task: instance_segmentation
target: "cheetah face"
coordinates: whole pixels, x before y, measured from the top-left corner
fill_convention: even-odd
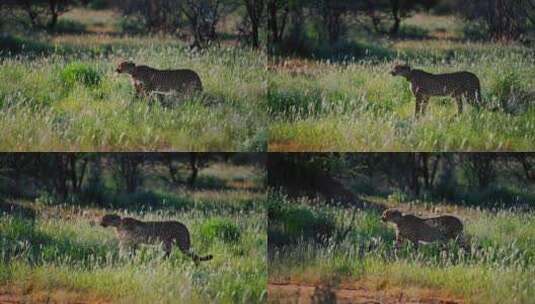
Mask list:
[[[395,67],[391,70],[391,75],[396,76],[405,76],[409,74],[411,70],[411,69],[409,65],[399,64],[397,65],[393,66]]]
[[[398,210],[394,209],[388,209],[383,212],[381,219],[384,222],[390,221],[393,222],[397,222],[402,217],[402,213]]]
[[[128,61],[124,61],[119,64],[116,70],[117,73],[130,73],[134,70],[135,66],[136,65],[132,62]]]
[[[120,225],[121,221],[121,217],[115,214],[107,214],[102,217],[100,224],[103,227],[113,226],[117,227],[116,226]]]

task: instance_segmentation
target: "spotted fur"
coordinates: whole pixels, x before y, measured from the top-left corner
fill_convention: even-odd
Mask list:
[[[415,117],[425,113],[429,98],[433,96],[450,96],[454,98],[457,104],[459,115],[463,110],[463,100],[474,106],[479,106],[482,104],[480,82],[478,78],[475,74],[466,71],[443,74],[433,74],[417,69],[413,69],[408,65],[396,65],[390,73],[394,76],[401,76],[407,79],[411,84],[411,88],[412,92],[416,98]]]
[[[195,254],[190,251],[190,235],[186,226],[180,222],[174,221],[143,222],[129,217],[122,218],[115,214],[107,214],[101,218],[101,226],[106,227],[110,226],[115,228],[118,239],[119,239],[121,248],[129,247],[135,250],[139,244],[162,244],[166,257],[171,253],[173,246],[177,246],[181,252],[192,258],[196,263],[200,261],[206,261],[212,259],[212,255],[208,255],[202,257]]]
[[[189,69],[167,70],[160,70],[141,65],[137,66],[132,62],[126,61],[121,63],[120,63],[116,70],[119,73],[126,73],[131,75],[134,88],[136,92],[136,96],[150,96],[153,94],[171,94],[188,95],[195,92],[201,92],[203,89],[202,83],[197,73]]]
[[[396,243],[398,247],[405,240],[410,240],[415,246],[420,242],[430,243],[435,242],[445,243],[451,240],[458,240],[462,245],[463,224],[461,220],[454,216],[447,215],[428,218],[421,218],[417,216],[409,214],[402,214],[399,210],[393,209],[388,209],[383,212],[382,219],[385,222],[391,222],[395,224],[396,228]]]

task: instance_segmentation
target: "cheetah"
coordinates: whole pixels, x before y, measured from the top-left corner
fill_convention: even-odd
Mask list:
[[[383,212],[381,219],[384,222],[393,222],[396,226],[396,246],[398,249],[404,240],[410,240],[416,247],[420,242],[425,243],[438,242],[444,244],[451,240],[456,240],[460,245],[464,247],[463,236],[463,224],[461,220],[454,216],[447,215],[428,218],[422,218],[409,214],[402,214],[398,209],[388,209]]]
[[[174,245],[178,247],[182,253],[192,258],[196,265],[200,261],[205,261],[213,259],[213,255],[199,256],[190,251],[190,235],[186,226],[180,222],[174,221],[145,222],[127,217],[121,217],[115,214],[105,214],[101,220],[100,225],[104,227],[115,227],[117,236],[120,242],[120,248],[123,249],[129,247],[135,250],[139,244],[162,244],[165,252],[165,257],[169,256]]]
[[[392,76],[401,76],[407,79],[411,84],[411,90],[416,98],[415,113],[415,117],[425,113],[429,98],[433,96],[450,96],[454,98],[457,104],[459,114],[463,113],[463,100],[472,105],[478,107],[482,104],[480,82],[478,78],[475,74],[466,71],[444,74],[433,74],[417,69],[413,69],[408,65],[399,64],[394,66],[391,72]]]
[[[131,75],[133,85],[135,89],[135,97],[149,97],[154,94],[163,95],[168,95],[181,94],[188,95],[197,92],[202,92],[203,88],[201,80],[197,73],[189,69],[169,70],[160,70],[142,65],[135,65],[135,63],[128,61],[124,61],[119,64],[116,70],[117,74],[126,73]]]

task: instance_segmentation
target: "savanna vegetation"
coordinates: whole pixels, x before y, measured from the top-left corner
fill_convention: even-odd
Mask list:
[[[253,1],[0,1],[0,128],[4,130],[0,143],[0,150],[9,151],[256,151],[267,150],[267,134],[266,93],[264,68],[268,58],[260,47],[264,38],[259,28],[263,19],[263,5],[255,6]],[[134,98],[134,89],[128,76],[115,73],[116,65],[125,60],[160,69],[192,69],[199,74],[204,87],[204,93],[182,98],[166,97],[163,102],[148,98]]]
[[[261,155],[233,154],[202,154],[1,154],[0,193],[0,301],[65,303],[265,303],[267,274],[266,249],[267,243],[263,160]],[[168,259],[159,246],[143,245],[134,254],[120,251],[117,238],[113,230],[99,226],[100,217],[109,212],[148,221],[175,220],[184,223],[190,231],[193,251],[201,255],[212,254],[214,259],[196,265],[176,248]]]
[[[275,303],[288,303],[299,298],[302,303],[322,303],[380,301],[384,303],[532,303],[535,271],[533,264],[535,256],[534,197],[534,154],[421,154],[415,153],[371,154],[307,154],[270,156],[268,172],[279,172],[268,179],[272,189],[268,204],[269,225],[268,229],[269,301]],[[457,243],[451,242],[444,248],[437,244],[421,245],[417,248],[407,243],[395,250],[395,227],[381,221],[381,212],[386,208],[397,208],[404,212],[426,217],[447,214],[455,215],[463,220],[468,250],[459,247]],[[345,196],[334,197],[329,190],[331,184],[347,191]],[[302,176],[302,188],[290,181],[297,176]],[[281,164],[287,164],[293,169],[285,170]],[[330,180],[330,185],[323,187],[325,180]]]
[[[527,151],[532,150],[534,138],[535,65],[534,59],[535,7],[533,1],[503,1],[499,0],[463,1],[274,1],[268,32],[270,42],[268,102],[271,120],[269,128],[269,151]],[[408,63],[414,68],[433,73],[446,73],[465,70],[475,73],[481,81],[484,106],[480,108],[470,107],[459,116],[454,101],[448,97],[432,97],[426,115],[414,120],[415,100],[408,81],[401,77],[393,77],[390,72],[395,62]]]

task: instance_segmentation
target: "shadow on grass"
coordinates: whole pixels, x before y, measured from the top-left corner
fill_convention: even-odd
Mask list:
[[[355,41],[342,41],[333,45],[322,43],[315,44],[311,43],[303,43],[300,45],[295,45],[293,41],[288,40],[272,48],[272,53],[274,56],[321,60],[328,60],[332,62],[339,62],[351,60],[365,59],[379,61],[390,60],[394,58],[396,54],[393,50],[384,47],[379,44],[375,44]]]
[[[526,191],[504,187],[489,187],[480,191],[461,189],[457,186],[442,186],[418,196],[397,190],[388,194],[383,193],[374,195],[385,199],[386,200],[393,199],[402,203],[408,203],[412,201],[419,200],[429,204],[434,204],[438,205],[442,204],[455,205],[483,209],[489,211],[495,211],[506,210],[518,212],[531,212],[535,210],[535,195],[528,190]]]
[[[101,243],[91,243],[91,244],[80,242],[67,235],[58,234],[56,235],[51,235],[37,229],[32,222],[16,217],[6,218],[0,224],[0,252],[3,262],[7,264],[16,259],[21,259],[26,261],[32,265],[54,262],[65,264],[80,265],[84,267],[91,267],[97,265],[102,265],[107,262],[109,247]]]
[[[53,44],[41,41],[38,37],[25,37],[8,34],[0,35],[0,57],[7,57],[23,55],[29,57],[36,57],[56,54],[64,56],[71,55],[80,55],[92,57],[109,56],[112,52],[112,44],[103,44],[90,47],[73,46],[66,44]]]
[[[87,191],[79,196],[70,198],[69,205],[76,205],[82,207],[94,205],[111,209],[121,210],[125,210],[137,213],[164,210],[170,214],[179,213],[192,210],[198,210],[206,213],[214,211],[236,213],[261,208],[260,203],[253,199],[242,199],[238,201],[229,202],[216,196],[214,198],[198,199],[187,193],[177,193],[161,191],[147,190],[142,190],[131,193],[115,193],[110,190],[97,190],[95,191]],[[195,191],[209,191],[216,190],[222,192],[236,190],[229,187],[223,188],[209,188],[211,186],[205,185],[207,188],[194,188]],[[94,202],[89,204],[84,202]]]

